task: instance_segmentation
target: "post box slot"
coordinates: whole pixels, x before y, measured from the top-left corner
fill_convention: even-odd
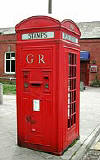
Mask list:
[[[44,76],[44,79],[49,79],[48,76]]]
[[[37,83],[37,84],[32,83],[31,85],[33,86],[37,86],[37,87],[41,85],[42,84]]]
[[[30,83],[33,87],[37,86],[38,87],[43,83],[41,81],[37,82],[33,81],[34,82],[31,81]]]

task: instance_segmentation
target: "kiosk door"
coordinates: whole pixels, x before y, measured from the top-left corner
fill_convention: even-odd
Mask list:
[[[50,143],[50,138],[49,136],[46,140],[46,134],[47,136],[48,132],[51,132],[51,130],[52,129],[48,128],[48,124],[50,128],[51,124],[51,114],[52,110],[51,106],[52,100],[50,92],[50,81],[49,83],[50,75],[51,73],[48,71],[42,71],[38,69],[34,69],[29,72],[25,71],[24,71],[23,75],[24,79],[24,86],[23,99],[24,105],[23,103],[24,111],[24,121],[26,130],[25,133],[25,137],[26,141],[30,141],[35,144],[43,144],[45,141],[47,145],[48,144]]]
[[[26,142],[30,142],[32,144],[43,144],[50,145],[50,135],[53,135],[49,133],[52,132],[51,127],[50,127],[52,123],[52,95],[51,88],[52,70],[49,70],[51,69],[41,67],[43,64],[48,65],[48,61],[47,58],[52,55],[50,50],[48,50],[47,54],[41,54],[41,55],[36,52],[38,54],[34,55],[33,54],[34,52],[35,51],[31,51],[32,54],[25,52],[24,53],[24,60],[22,73],[23,75],[23,94],[22,105],[24,107],[23,112],[23,124],[26,125],[22,128],[25,128],[24,134],[25,136],[25,140]],[[37,58],[36,60],[36,64],[35,61],[35,57]],[[33,69],[34,64],[35,63],[35,66]],[[29,64],[30,68],[26,66],[28,66]],[[40,66],[39,68],[38,66],[39,64]],[[34,60],[33,57],[33,56],[34,56]]]

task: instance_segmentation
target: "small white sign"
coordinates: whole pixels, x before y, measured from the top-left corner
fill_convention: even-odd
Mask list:
[[[54,32],[31,32],[33,33],[22,34],[22,40],[26,40],[37,39],[45,39],[54,38]]]
[[[75,43],[78,43],[78,39],[77,38],[63,32],[63,40],[68,40]]]
[[[33,111],[40,111],[40,100],[33,100]]]

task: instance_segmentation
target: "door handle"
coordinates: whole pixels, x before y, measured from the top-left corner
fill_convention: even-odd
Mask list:
[[[36,121],[31,119],[31,116],[26,116],[26,121],[32,123],[30,124],[35,124],[36,122]]]
[[[26,121],[29,122],[31,121],[31,116],[26,116]]]

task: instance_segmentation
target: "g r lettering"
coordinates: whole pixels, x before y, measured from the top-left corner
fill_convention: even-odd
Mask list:
[[[35,62],[34,59],[34,55],[32,54],[28,54],[26,57],[26,62],[29,64],[31,64]],[[44,56],[45,55],[39,54],[38,57],[38,64],[43,63],[44,64],[45,63]],[[37,59],[37,58],[36,57],[36,59]]]

